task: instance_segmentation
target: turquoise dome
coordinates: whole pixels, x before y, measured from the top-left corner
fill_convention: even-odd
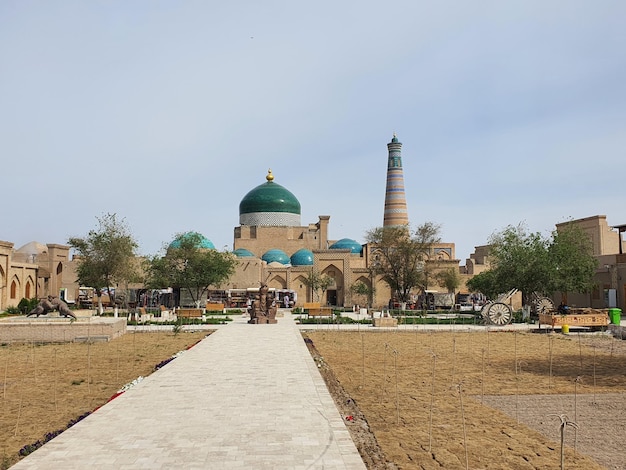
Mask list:
[[[240,258],[245,257],[255,257],[255,255],[250,251],[244,248],[239,248],[235,250],[234,249],[233,253],[235,256]]]
[[[254,226],[300,226],[301,205],[295,196],[287,189],[273,181],[274,177],[270,170],[266,178],[266,182],[256,187],[247,193],[241,201],[239,206],[240,224]]]
[[[279,249],[271,249],[262,256],[262,260],[267,262],[268,264],[272,262],[278,262],[285,265],[290,264],[290,259],[285,252]]]
[[[304,248],[297,251],[292,255],[290,259],[293,266],[304,266],[313,265],[313,254],[311,250],[305,249]]]
[[[170,243],[169,248],[177,249],[181,247],[181,241],[188,239],[191,237],[198,237],[199,242],[198,244],[198,248],[207,249],[215,249],[214,244],[208,239],[202,235],[196,232],[186,232],[178,237]]]
[[[362,251],[362,247],[359,243],[352,239],[344,238],[332,244],[329,248],[332,249],[350,249],[353,254],[360,254]]]

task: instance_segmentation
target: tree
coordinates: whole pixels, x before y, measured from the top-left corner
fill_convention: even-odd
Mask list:
[[[551,296],[555,291],[568,292],[587,292],[592,288],[596,264],[590,240],[583,230],[572,224],[559,232],[554,231],[549,238],[537,233],[529,233],[524,225],[520,224],[516,227],[510,226],[490,237],[490,269],[474,277],[467,284],[470,289],[482,292],[492,298],[499,293],[515,289],[522,291],[524,305],[530,304],[534,293]]]
[[[439,283],[445,287],[449,293],[455,293],[461,282],[460,276],[458,270],[454,268],[448,268],[450,269],[445,269],[436,273],[435,277]]]
[[[136,279],[138,275],[135,266],[137,244],[130,232],[124,220],[118,220],[116,214],[107,214],[97,219],[99,224],[98,230],[91,230],[85,238],[72,237],[68,241],[69,245],[75,249],[80,257],[80,262],[77,267],[77,275],[80,285],[94,288],[97,296],[99,313],[103,314],[102,297],[102,292],[106,289],[112,302],[115,302],[115,292],[109,289],[121,283]]]
[[[325,274],[321,274],[313,270],[313,267],[307,274],[303,281],[311,290],[314,296],[320,301],[321,296],[335,281],[329,276]]]
[[[366,299],[366,303],[368,307],[371,307],[373,300],[374,295],[376,290],[374,285],[369,285],[361,281],[356,281],[350,288],[353,295],[361,297]]]
[[[146,286],[153,288],[171,287],[186,290],[198,308],[202,297],[206,293],[210,286],[218,286],[228,280],[234,272],[237,262],[235,257],[230,253],[205,248],[201,246],[202,237],[199,233],[190,232],[176,236],[175,242],[168,247],[164,256],[156,255],[147,259],[145,268],[147,273]]]
[[[559,231],[552,232],[552,240],[548,254],[552,270],[551,291],[568,292],[590,292],[594,286],[594,277],[597,266],[597,260],[593,255],[593,246],[590,237],[577,225],[569,223]]]
[[[425,269],[426,263],[433,249],[433,245],[439,242],[439,225],[428,222],[420,226],[412,233],[409,226],[380,227],[370,230],[366,235],[367,242],[375,245],[373,252],[374,260],[371,266],[372,272],[376,275],[380,275],[389,286],[393,294],[403,303],[409,300],[412,289],[418,287],[424,290],[427,285],[427,274]]]
[[[494,270],[490,269],[473,276],[473,277],[466,282],[466,285],[469,290],[473,292],[481,292],[490,299],[495,299],[499,294],[503,292],[497,285],[495,278],[496,274]]]
[[[500,293],[515,289],[522,290],[523,304],[526,305],[530,303],[533,291],[546,296],[549,292],[550,270],[548,255],[549,241],[538,232],[529,233],[523,223],[516,226],[509,226],[500,232],[493,234],[490,238],[490,246],[489,253],[491,265],[495,272],[495,282]]]

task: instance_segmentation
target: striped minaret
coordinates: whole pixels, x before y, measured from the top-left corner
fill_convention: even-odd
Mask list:
[[[402,143],[399,142],[395,132],[391,142],[387,144],[389,156],[388,157],[388,163],[384,210],[384,217],[383,226],[385,227],[409,225],[407,206],[405,195],[404,183],[401,154]]]

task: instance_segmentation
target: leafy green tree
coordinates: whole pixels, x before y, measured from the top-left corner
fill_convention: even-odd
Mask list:
[[[500,293],[516,288],[522,291],[523,301],[525,305],[530,303],[532,293],[536,292],[548,296],[551,271],[548,256],[549,241],[538,232],[529,233],[523,223],[516,226],[509,226],[500,232],[493,234],[489,239],[490,246],[489,253],[491,266],[495,273],[496,285]]]
[[[182,289],[188,292],[194,303],[199,307],[201,299],[211,286],[218,287],[230,278],[234,273],[237,262],[232,253],[222,252],[212,249],[201,248],[202,236],[197,233],[190,232],[185,234],[179,234],[166,251],[164,256],[156,255],[147,259],[145,267],[147,276],[146,281],[146,286],[152,288],[160,288],[169,287]]]
[[[460,275],[459,274],[458,269],[453,268],[449,268],[436,272],[435,277],[439,283],[445,287],[449,293],[455,293],[461,283]]]
[[[366,299],[366,303],[368,307],[371,307],[373,300],[374,295],[376,290],[374,285],[371,286],[361,281],[357,281],[350,287],[350,291],[351,291],[353,295]]]
[[[496,274],[494,270],[490,269],[473,276],[473,277],[466,282],[467,288],[472,292],[481,292],[490,299],[495,299],[499,294],[503,292],[496,282]]]
[[[467,284],[470,289],[482,292],[492,299],[499,293],[515,289],[522,290],[524,305],[530,304],[534,293],[549,296],[556,291],[567,292],[588,292],[593,286],[593,277],[595,273],[596,262],[589,237],[578,227],[573,224],[559,232],[555,231],[548,238],[537,232],[529,233],[524,225],[510,226],[490,237],[490,269],[474,277]]]
[[[560,230],[552,232],[552,242],[549,247],[548,253],[551,269],[551,279],[550,290],[562,292],[577,292],[582,293],[591,291],[594,286],[594,278],[597,266],[597,260],[593,255],[593,246],[590,238],[577,224],[569,223]]]
[[[428,271],[425,267],[428,259],[432,252],[434,245],[440,241],[439,234],[440,226],[427,221],[412,232],[409,226],[381,227],[370,230],[366,235],[367,242],[375,245],[373,252],[374,259],[371,266],[372,272],[376,275],[380,275],[383,281],[388,284],[393,294],[402,302],[407,302],[410,298],[411,291],[416,288],[425,289],[427,285],[427,279]]]
[[[307,274],[303,281],[311,290],[314,296],[317,300],[319,302],[324,293],[335,281],[329,276],[325,274],[321,274],[311,269]]]
[[[135,280],[138,276],[135,263],[137,244],[130,232],[124,220],[119,220],[116,215],[109,213],[98,219],[99,228],[92,230],[83,238],[73,237],[68,240],[69,245],[75,249],[80,259],[77,269],[77,275],[80,285],[94,288],[98,299],[98,308],[101,315],[103,313],[102,298],[102,291],[106,290],[111,301],[115,302],[115,293],[109,289],[130,280]]]

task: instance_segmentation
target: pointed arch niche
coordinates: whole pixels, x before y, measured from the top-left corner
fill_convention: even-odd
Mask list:
[[[9,297],[13,300],[18,298],[17,297],[18,293],[20,284],[18,279],[15,275],[11,281],[10,288],[10,293]]]
[[[35,286],[34,282],[31,276],[29,276],[26,281],[24,292],[24,298],[29,299],[35,297],[35,290],[34,286]]]
[[[325,295],[325,304],[333,306],[343,306],[344,294],[345,296],[343,273],[335,264],[331,264],[322,271],[322,275],[328,275],[334,282],[327,288]]]
[[[295,291],[297,295],[297,305],[300,306],[305,302],[312,302],[311,291],[308,287],[306,283],[306,277],[302,275],[298,275],[291,283],[290,289]]]
[[[276,274],[275,274],[268,280],[267,285],[270,288],[282,289],[286,289],[287,288],[287,284],[285,278],[280,275]]]

